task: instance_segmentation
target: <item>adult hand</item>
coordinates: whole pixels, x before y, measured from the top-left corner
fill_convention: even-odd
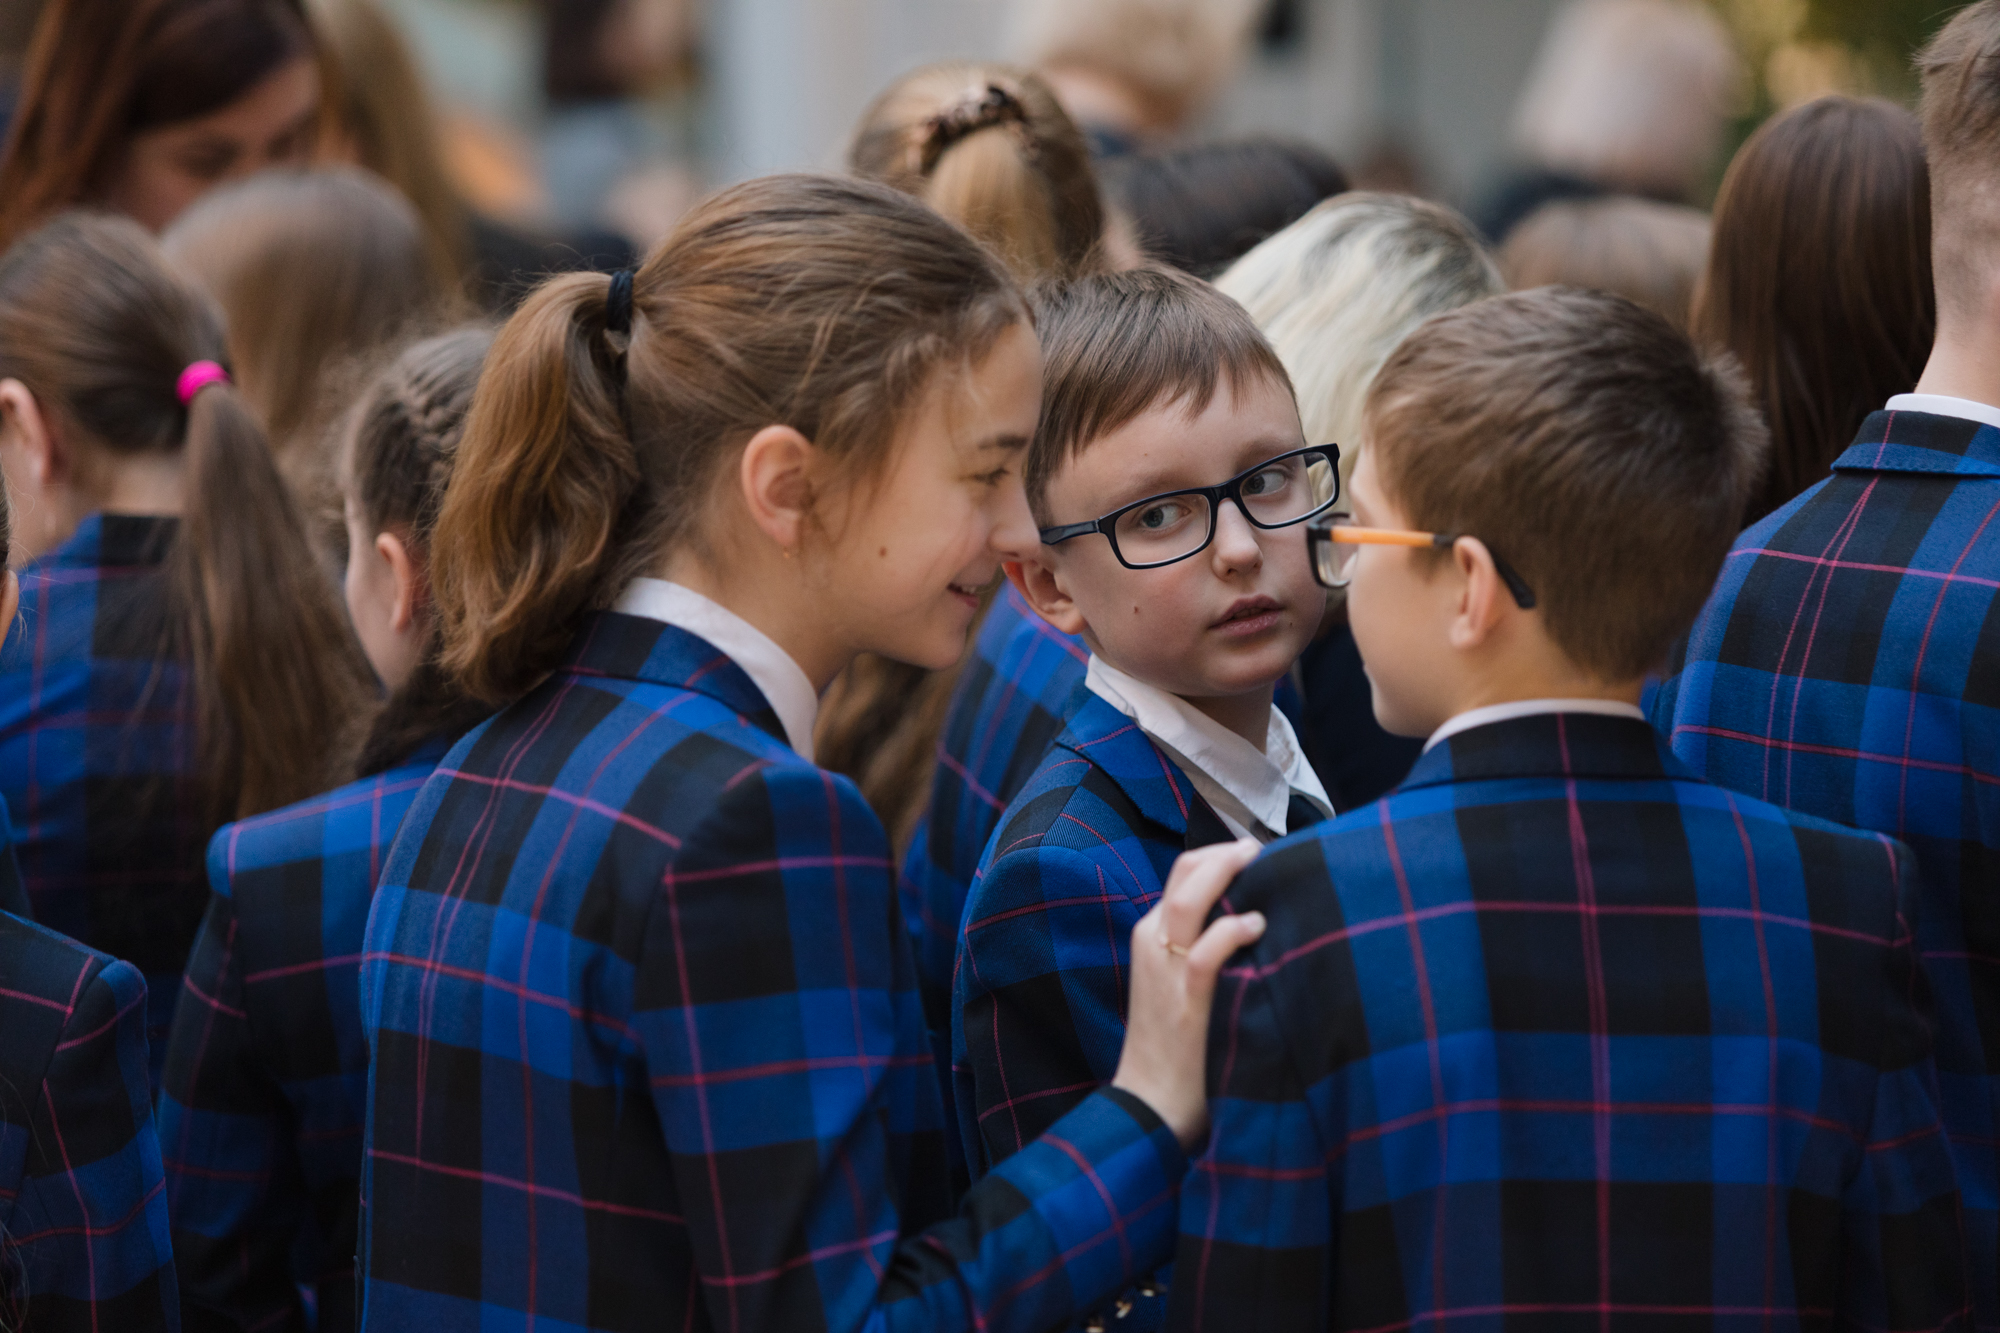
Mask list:
[[[1131,984],[1126,1035],[1113,1085],[1143,1099],[1171,1128],[1184,1148],[1193,1149],[1207,1130],[1208,1111],[1205,1082],[1206,1043],[1218,973],[1231,955],[1260,938],[1267,926],[1261,913],[1222,916],[1203,930],[1209,912],[1239,872],[1251,862],[1261,848],[1255,840],[1245,839],[1188,852],[1177,859],[1161,897],[1134,928],[1131,944]]]

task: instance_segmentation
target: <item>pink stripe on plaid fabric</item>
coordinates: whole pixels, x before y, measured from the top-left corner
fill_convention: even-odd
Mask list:
[[[1703,735],[1778,749],[1953,774],[1988,784],[2000,785],[2000,777],[1969,766],[1873,752],[1852,748],[1786,740],[1707,725],[1679,724],[1673,728],[1672,736],[1688,733]]]
[[[203,1003],[213,1012],[220,1012],[237,1019],[247,1019],[246,1012],[223,1003],[219,998],[207,994],[189,978],[183,977],[182,987],[185,992]],[[208,1032],[205,1027],[201,1046],[205,1049]],[[234,931],[234,923],[232,922],[232,938]]]
[[[41,1006],[67,1013],[70,1007],[58,1001],[51,1000],[46,997],[13,990],[0,986],[0,997]]]
[[[1959,573],[1956,567],[1950,572],[1934,571],[1908,566],[1890,565],[1807,556],[1797,553],[1762,547],[1741,546],[1732,550],[1727,558],[1732,561],[1741,557],[1777,559],[1809,564],[1837,571],[1870,572],[1937,580],[1950,584],[1960,584],[2000,590],[2000,580]]]
[[[967,935],[991,926],[1024,916],[1039,915],[1058,908],[1092,906],[1115,901],[1108,888],[1098,894],[1055,899],[994,913],[966,925]],[[1141,901],[1148,903],[1157,898],[1158,894],[1142,895]],[[1117,894],[1115,900],[1130,901],[1130,895]]]
[[[1775,735],[1779,690],[1785,663],[1789,660],[1791,647],[1820,571],[1817,567],[1809,576],[1793,614],[1777,659],[1777,671],[1773,673],[1765,733]],[[1858,527],[1860,518],[1880,479],[1872,477],[1853,507],[1840,523],[1822,551],[1820,559],[1822,566],[1827,557],[1834,555],[1836,545],[1842,551]],[[1760,795],[1767,800],[1772,799],[1770,757],[1766,754]],[[1792,720],[1793,740],[1796,733],[1796,706],[1799,689],[1795,687]],[[1811,638],[1809,633],[1804,661],[1810,661]],[[1788,789],[1790,769],[1788,762],[1786,771]],[[1824,590],[1821,597],[1821,610],[1825,601]],[[1818,624],[1816,611],[1814,621],[1815,630]]]
[[[1089,1158],[1069,1142],[1051,1131],[1042,1135],[1038,1142],[1056,1149],[1068,1157],[1093,1187],[1109,1218],[1118,1244],[1121,1267],[1127,1272],[1133,1271],[1133,1260],[1124,1217],[1120,1214],[1113,1196]]]
[[[867,1055],[811,1057],[769,1062],[712,1072],[652,1076],[648,1081],[652,1087],[679,1087],[712,1086],[794,1074],[841,1069],[859,1069],[869,1071],[930,1066],[934,1059],[928,1052],[897,1056],[879,1056]]]
[[[1200,1333],[1205,1321],[1207,1280],[1220,1218],[1221,1191],[1210,1190],[1209,1209],[1201,1239],[1199,1262],[1197,1268],[1194,1325],[1195,1333]],[[1232,1084],[1239,1047],[1242,1008],[1251,977],[1239,973],[1237,987],[1231,1002],[1230,1016],[1227,1027],[1229,1039],[1217,1089],[1219,1094],[1226,1095]],[[1204,1156],[1202,1165],[1213,1170],[1216,1164],[1213,1150]]]
[[[1042,1089],[997,1103],[978,1114],[978,1121],[983,1121],[1003,1111],[1011,1111],[1016,1104],[1025,1104],[1039,1099],[1095,1090],[1102,1085],[1099,1081],[1094,1080],[1061,1087]]]
[[[1539,902],[1465,901],[1421,909],[1409,914],[1394,914],[1329,932],[1298,945],[1266,964],[1226,968],[1224,975],[1253,975],[1260,979],[1267,978],[1293,962],[1318,950],[1385,930],[1403,929],[1411,924],[1464,915],[1517,913],[1566,915],[1580,910],[1575,904]],[[1821,935],[1895,947],[1908,942],[1907,936],[1887,941],[1860,931],[1764,911],[1713,906],[1599,904],[1595,910],[1600,917],[1646,917],[1756,920]]]
[[[1455,1319],[1491,1319],[1502,1316],[1529,1315],[1584,1315],[1601,1312],[1602,1304],[1544,1304],[1495,1304],[1428,1311],[1410,1318],[1349,1332],[1354,1333],[1400,1333],[1420,1323],[1432,1324]],[[1797,1316],[1829,1318],[1836,1312],[1831,1308],[1787,1308],[1774,1311],[1762,1306],[1674,1306],[1616,1302],[1610,1305],[1610,1313],[1618,1315],[1662,1317],[1738,1317],[1745,1318],[1778,1314],[1789,1320]],[[1896,1333],[1931,1333],[1927,1330],[1897,1330]]]
[[[1752,916],[1752,925],[1756,941],[1767,1034],[1767,1097],[1774,1105],[1778,1100],[1779,1028],[1768,945],[1761,919]],[[1767,1121],[1767,1153],[1765,1193],[1765,1277],[1764,1300],[1768,1305],[1775,1301],[1778,1212],[1776,1185],[1779,1157],[1776,1119]],[[1747,888],[1753,913],[1760,908],[1760,888],[1754,851],[1741,810],[1733,794],[1723,793],[1736,830],[1743,857]],[[1768,1329],[1771,1320],[1767,1314],[1765,1324]]]
[[[1897,837],[1905,836],[1907,832],[1906,812],[1909,763],[1913,746],[1915,717],[1925,657],[1950,584],[1939,586],[1919,647],[1912,670],[1902,767],[1899,777]],[[1974,550],[2000,510],[2000,503],[1990,508],[1961,550],[1953,567],[1954,575]]]
[[[1423,1019],[1434,1106],[1446,1102],[1435,1007],[1423,944],[1407,873],[1396,838],[1387,797],[1378,802],[1382,837],[1407,925],[1407,933]],[[1438,1190],[1433,1204],[1432,1266],[1433,1303],[1441,1308],[1445,1304],[1446,1191]],[[1448,1117],[1438,1118],[1438,1159],[1441,1169],[1449,1160]]]
[[[57,1109],[46,1081],[42,1085],[43,1099],[62,1165],[64,1177],[69,1181],[83,1227],[75,1229],[53,1229],[48,1234],[82,1234],[92,1237],[115,1230],[115,1226],[105,1231],[91,1226],[89,1206],[69,1156]],[[91,1328],[98,1329],[98,1304],[103,1294],[99,1289],[95,1264],[95,1246],[86,1244],[85,1249]],[[16,1244],[25,1244],[35,1236],[17,1239]],[[163,1180],[155,1188],[163,1187]]]
[[[241,1171],[210,1167],[178,1159],[168,1157],[163,1159],[166,1166],[175,1173],[183,1173],[212,1180],[241,1183],[254,1183],[270,1179],[271,1172],[267,1170]]]
[[[887,857],[843,855],[777,857],[764,860],[740,862],[727,866],[680,873],[679,878],[683,884],[702,883],[776,871],[827,869],[864,869],[887,870],[894,868]]]
[[[839,922],[844,973],[849,997],[855,1051],[861,1052],[867,1049],[866,1026],[862,1010],[849,890],[846,874],[847,860],[842,853],[843,835],[838,791],[832,774],[821,770],[819,776],[826,805],[835,892],[835,910]],[[851,1156],[843,1155],[841,1160],[848,1189],[855,1230],[858,1234],[868,1222],[866,1199]],[[861,1251],[878,1285],[886,1275],[871,1246]]]
[[[593,1199],[545,1185],[532,1185],[496,1173],[436,1163],[414,1156],[371,1147],[368,1154],[372,1158],[428,1172],[505,1188],[567,1203],[584,1210],[684,1226],[686,1220],[681,1216],[663,1211]]]
[[[68,1226],[52,1227],[8,1238],[10,1245],[19,1246],[46,1239],[69,1236],[82,1236],[94,1239],[118,1234],[142,1214],[153,1200],[164,1188],[164,1179],[155,1182],[142,1198],[123,1216],[116,1221],[100,1225]],[[95,1275],[90,1279],[93,1295],[93,1321],[95,1317],[94,1303],[97,1298]],[[94,1271],[94,1247],[86,1247],[92,1258],[92,1267]]]
[[[83,1045],[96,1039],[116,1026],[126,1015],[143,1006],[145,997],[142,989],[109,1019],[98,1028],[90,1032],[58,1043],[54,1050],[59,1053]]]
[[[455,769],[440,768],[437,773],[454,780],[460,780],[479,786],[516,792],[554,800],[590,812],[639,832],[677,850],[681,842],[674,835],[609,805],[546,784],[530,783],[509,778],[491,777]]]
[[[566,997],[550,995],[496,976],[492,973],[391,951],[377,951],[361,954],[361,965],[385,963],[477,983],[483,987],[514,995],[524,994],[530,1000],[546,1007],[559,1010],[578,1021],[603,1027],[631,1040],[636,1034],[628,1025],[618,1019],[571,1004]]]
[[[1566,715],[1555,715],[1558,746],[1561,753],[1573,874],[1579,903],[1579,926],[1588,1000],[1592,1091],[1596,1104],[1592,1110],[1599,1275],[1599,1322],[1602,1333],[1609,1333],[1611,1292],[1611,1127],[1610,1028],[1602,943],[1597,921],[1595,885],[1588,835],[1583,821],[1568,743]]]
[[[1090,824],[1064,810],[1059,817],[1086,830],[1107,850],[1118,860],[1120,868],[1131,880],[1135,889],[1139,889],[1143,896],[1142,881],[1112,840]]]
[[[366,955],[357,953],[346,955],[321,958],[311,961],[268,968],[244,975],[242,980],[245,985],[258,984],[306,973],[322,972],[343,967],[358,965]]]
[[[1006,804],[978,782],[969,769],[951,753],[944,743],[940,742],[936,749],[936,761],[957,775],[965,785],[980,801],[996,811],[1005,811]]]

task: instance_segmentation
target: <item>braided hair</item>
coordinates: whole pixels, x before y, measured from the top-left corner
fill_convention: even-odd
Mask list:
[[[342,462],[343,491],[370,533],[399,528],[426,581],[433,535],[475,389],[494,335],[489,328],[471,327],[415,343],[401,352],[371,381],[350,414]],[[425,741],[441,736],[456,738],[490,711],[467,698],[449,683],[436,661],[436,625],[428,626],[429,644],[417,669],[369,720],[358,746],[357,777],[379,772],[398,763]]]

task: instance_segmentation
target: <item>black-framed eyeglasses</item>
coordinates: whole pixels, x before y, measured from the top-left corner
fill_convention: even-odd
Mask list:
[[[1251,525],[1268,530],[1294,525],[1325,511],[1339,499],[1338,445],[1329,444],[1296,450],[1274,457],[1217,486],[1167,492],[1136,501],[1097,520],[1040,529],[1041,542],[1052,545],[1089,533],[1105,534],[1118,561],[1132,569],[1158,568],[1195,556],[1213,542],[1222,503],[1233,500]]]
[[[1450,549],[1465,533],[1436,533],[1356,527],[1350,514],[1334,513],[1311,525],[1306,532],[1314,577],[1324,588],[1343,589],[1350,583],[1356,558],[1362,545],[1391,545],[1420,548]],[[1488,546],[1496,570],[1523,611],[1536,607],[1536,595],[1518,572]]]

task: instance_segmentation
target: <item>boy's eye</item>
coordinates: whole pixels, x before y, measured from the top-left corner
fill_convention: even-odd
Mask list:
[[[1242,488],[1242,493],[1247,496],[1267,496],[1283,489],[1290,482],[1290,472],[1288,467],[1281,465],[1263,470],[1245,479]]]
[[[1156,532],[1172,526],[1186,516],[1189,508],[1186,502],[1178,499],[1159,502],[1139,511],[1134,517],[1137,527],[1143,531]]]

